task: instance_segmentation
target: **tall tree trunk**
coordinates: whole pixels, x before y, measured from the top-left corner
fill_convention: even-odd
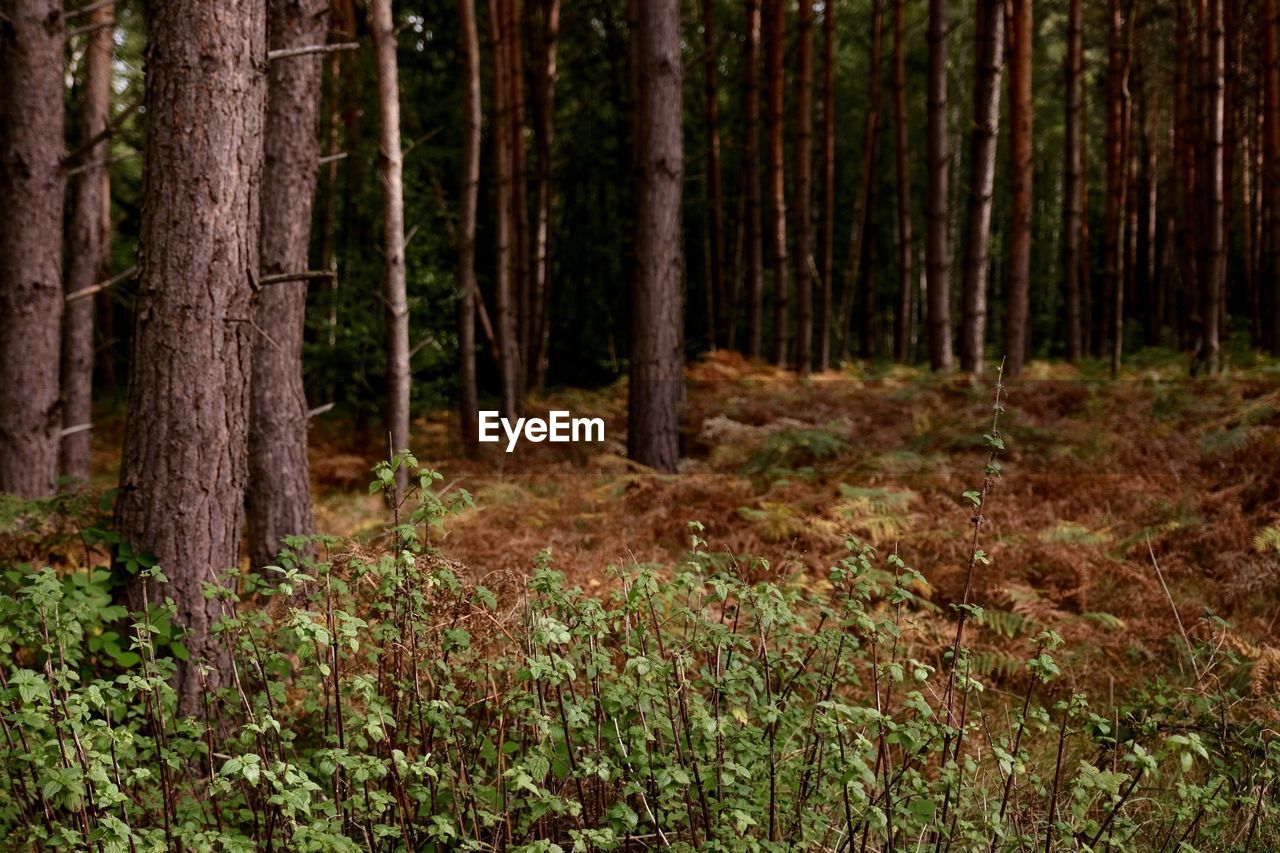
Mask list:
[[[910,359],[912,314],[912,296],[914,284],[910,160],[908,118],[906,106],[906,80],[904,19],[906,0],[895,0],[893,19],[894,38],[893,51],[894,72],[893,79],[895,118],[895,146],[897,181],[898,263],[898,297],[895,315],[894,360],[899,363],[905,363]]]
[[[799,61],[795,150],[795,199],[796,241],[795,264],[796,288],[796,317],[797,321],[795,355],[796,368],[801,375],[808,375],[812,369],[813,311],[812,302],[814,261],[812,255],[812,106],[813,84],[813,10],[811,0],[801,0],[798,4],[797,31]]]
[[[303,380],[302,352],[308,284],[304,280],[269,285],[258,295],[257,324],[264,338],[255,348],[251,388],[249,440],[249,475],[246,498],[250,561],[255,569],[274,562],[284,537],[314,533],[307,446],[309,412]],[[261,246],[261,269],[265,275],[299,272],[308,268],[311,217],[319,162],[319,118],[323,69],[321,56],[313,54],[272,61],[269,68],[264,153]],[[325,43],[328,26],[329,0],[277,0],[268,4],[268,35],[270,49],[298,48]]]
[[[719,114],[718,65],[720,56],[715,34],[715,0],[703,0],[702,11],[704,58],[705,114],[708,138],[708,200],[710,227],[710,271],[711,290],[714,296],[714,344],[719,347],[730,347],[733,316],[725,275],[720,123]]]
[[[674,473],[679,457],[679,408],[682,388],[681,201],[683,174],[682,105],[682,63],[680,49],[680,0],[646,0],[640,10],[638,31],[631,36],[638,39],[639,91],[638,117],[640,168],[636,206],[637,274],[632,300],[631,374],[629,388],[628,454],[631,459],[661,471]]]
[[[1083,53],[1082,0],[1070,0],[1068,19],[1068,41],[1065,67],[1066,91],[1064,192],[1063,201],[1063,264],[1066,335],[1066,360],[1074,365],[1083,355],[1081,316],[1082,267],[1087,256],[1087,247],[1081,244],[1081,230],[1085,207],[1083,171],[1083,95],[1082,91]]]
[[[62,3],[51,0],[0,0],[0,137],[0,194],[4,207],[4,225],[0,229],[0,491],[31,498],[52,494],[56,488],[62,413],[60,405],[59,370],[63,308],[62,247],[64,176],[60,157],[64,144],[63,78],[65,59],[65,36]]]
[[[475,318],[478,287],[475,268],[476,226],[480,173],[482,111],[480,53],[474,0],[457,0],[460,31],[460,47],[462,58],[464,108],[459,219],[456,236],[459,269],[458,324],[459,382],[459,410],[462,445],[467,453],[474,452],[478,441],[478,397],[475,343]]]
[[[1197,152],[1199,148],[1193,82],[1193,73],[1196,65],[1190,29],[1189,12],[1186,0],[1176,0],[1175,47],[1175,141],[1178,181],[1181,191],[1178,230],[1181,249],[1177,254],[1181,260],[1178,301],[1184,308],[1179,314],[1181,333],[1178,340],[1185,345],[1188,337],[1199,335],[1199,310],[1190,296],[1198,280],[1200,268],[1200,201],[1199,197],[1200,169]]]
[[[523,30],[520,10],[523,0],[505,0],[506,30],[504,38],[507,51],[508,115],[511,127],[509,141],[512,160],[512,230],[513,272],[517,302],[517,329],[519,340],[517,380],[519,384],[519,395],[522,401],[527,390],[526,376],[531,359],[532,326],[531,245],[529,230],[527,151],[525,141],[525,112]]]
[[[1106,195],[1104,253],[1105,276],[1104,289],[1106,328],[1104,337],[1110,344],[1111,368],[1113,377],[1118,373],[1123,344],[1125,271],[1124,264],[1128,179],[1127,134],[1130,103],[1129,91],[1130,59],[1128,44],[1129,23],[1126,19],[1121,0],[1109,0],[1109,57],[1108,61],[1106,146]]]
[[[1007,375],[1015,377],[1021,373],[1028,351],[1029,286],[1033,204],[1032,85],[1032,54],[1033,20],[1032,0],[1012,0],[1008,31],[1009,49],[1009,88],[1011,168],[1011,208],[1007,268],[1005,342]]]
[[[830,367],[831,343],[831,324],[833,307],[835,186],[835,14],[834,3],[825,3],[823,15],[823,121],[822,176],[823,184],[821,229],[822,233],[821,292],[818,326],[818,370],[825,371]]]
[[[495,183],[494,222],[495,305],[497,316],[497,336],[499,352],[502,413],[509,418],[517,417],[520,407],[520,347],[517,316],[518,306],[516,296],[513,292],[511,235],[513,207],[511,137],[512,128],[508,111],[510,89],[509,76],[509,55],[504,10],[506,0],[489,0],[489,22],[494,70],[494,84],[492,97]]]
[[[1210,375],[1220,371],[1220,324],[1223,314],[1226,262],[1226,240],[1224,168],[1225,68],[1224,0],[1208,0],[1208,53],[1209,65],[1206,83],[1207,174],[1206,179],[1208,194],[1208,269],[1202,283],[1202,310],[1205,340],[1204,358]]]
[[[788,278],[787,209],[785,192],[784,129],[784,104],[785,0],[765,0],[764,42],[767,79],[766,112],[767,160],[767,178],[769,190],[769,222],[768,226],[769,248],[772,259],[772,362],[781,367],[786,364],[788,329]]]
[[[93,298],[81,298],[65,305],[62,358],[63,436],[61,450],[61,469],[64,476],[83,481],[89,479],[94,359],[95,304]],[[69,266],[65,286],[68,294],[88,288],[105,278],[110,265],[110,178],[106,163],[108,147],[105,138],[83,153],[85,165],[75,181],[70,226]],[[94,28],[88,37],[84,62],[84,103],[81,127],[83,141],[98,138],[105,130],[109,121],[114,40],[114,4],[109,3],[92,10],[87,24]]]
[[[137,577],[128,578],[128,604],[141,610],[144,587],[153,605],[168,596],[176,602],[175,625],[182,629],[190,659],[178,664],[176,686],[179,713],[201,715],[206,692],[229,685],[230,663],[224,642],[209,633],[226,604],[204,596],[204,587],[239,565],[241,516],[246,477],[252,351],[262,336],[253,328],[259,275],[260,205],[266,85],[266,0],[226,0],[220,4],[174,0],[152,6],[148,25],[145,100],[147,118],[138,289],[136,298],[127,418],[115,522],[122,546],[155,556],[169,578],[163,590]]]
[[[864,249],[870,215],[869,205],[874,176],[874,167],[879,138],[882,92],[883,0],[871,0],[871,34],[867,110],[864,121],[859,178],[855,197],[854,214],[850,243],[850,258],[841,308],[839,332],[842,359],[851,355],[852,323],[856,290],[863,267]],[[863,328],[871,319],[864,310]],[[869,283],[863,282],[863,290],[869,288]]]
[[[1263,100],[1264,143],[1263,158],[1264,191],[1262,195],[1262,219],[1269,224],[1268,233],[1264,233],[1261,242],[1268,246],[1266,253],[1266,275],[1260,278],[1269,284],[1268,290],[1270,314],[1264,326],[1272,353],[1280,356],[1280,49],[1276,46],[1280,36],[1280,17],[1277,0],[1263,0],[1265,78]]]
[[[532,336],[528,375],[531,388],[540,389],[545,385],[550,337],[550,283],[551,279],[550,222],[553,192],[552,179],[552,147],[554,139],[554,96],[557,71],[560,7],[560,0],[538,0],[534,7],[537,11],[537,21],[529,28],[534,40],[535,79],[532,93],[533,123],[536,163],[535,218],[533,233]]]
[[[949,24],[949,0],[930,0],[929,10],[928,111],[927,131],[928,187],[928,224],[926,238],[926,272],[930,361],[933,370],[947,372],[953,370],[953,355],[950,304],[951,298],[951,263],[949,193],[950,187],[950,152],[948,128],[948,58],[947,35]]]
[[[742,168],[744,184],[745,252],[745,271],[747,302],[747,355],[751,358],[761,358],[763,349],[763,298],[764,292],[761,188],[760,183],[758,130],[760,115],[760,90],[759,83],[762,19],[761,0],[746,0],[746,37],[744,86],[745,90]]]
[[[388,395],[387,424],[390,433],[391,449],[395,452],[409,449],[410,393],[409,314],[406,286],[403,180],[396,30],[392,10],[392,0],[371,0],[371,29],[373,37],[378,88],[379,144],[379,170],[382,187],[383,240],[383,285],[387,317],[388,355]],[[408,473],[401,467],[397,472],[397,491],[403,491]]]

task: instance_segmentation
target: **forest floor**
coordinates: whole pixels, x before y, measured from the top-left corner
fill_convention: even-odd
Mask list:
[[[423,464],[443,472],[443,488],[470,490],[476,506],[448,519],[437,545],[491,588],[514,590],[541,550],[550,548],[552,565],[589,592],[610,586],[607,567],[634,562],[675,565],[689,544],[689,521],[702,522],[709,546],[753,578],[812,577],[817,583],[846,552],[846,534],[900,556],[928,579],[923,596],[942,606],[962,595],[972,529],[965,491],[979,488],[986,457],[981,436],[990,429],[993,383],[894,367],[821,374],[807,379],[723,354],[692,365],[682,422],[680,475],[666,476],[636,468],[624,459],[626,383],[596,392],[565,391],[530,400],[527,415],[561,409],[607,420],[605,443],[585,446],[522,443],[512,455],[491,444],[478,460],[460,455],[447,411],[416,422],[414,450]],[[1069,677],[1095,688],[1181,667],[1180,631],[1255,663],[1253,679],[1280,679],[1280,441],[1280,373],[1274,363],[1234,370],[1228,379],[1185,379],[1185,365],[1153,355],[1148,367],[1134,368],[1118,381],[1062,364],[1034,363],[1009,388],[1001,422],[1003,475],[989,501],[980,543],[992,560],[977,572],[973,599],[986,608],[985,625],[974,639],[976,670],[1014,677],[1036,632],[1050,627],[1067,639]],[[374,455],[352,454],[349,437],[321,424],[313,438],[317,525],[321,531],[372,541],[385,529],[387,508],[363,489]],[[936,626],[915,626],[929,644],[945,645],[949,614],[941,608]]]

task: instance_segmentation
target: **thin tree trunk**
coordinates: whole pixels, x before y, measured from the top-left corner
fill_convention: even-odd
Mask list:
[[[1130,57],[1128,46],[1129,23],[1126,19],[1121,0],[1110,0],[1107,125],[1106,130],[1106,170],[1107,189],[1105,217],[1104,256],[1105,271],[1104,294],[1107,320],[1105,338],[1110,344],[1111,368],[1113,377],[1118,373],[1123,345],[1126,217],[1128,189],[1127,118],[1130,107],[1129,85]]]
[[[512,186],[511,125],[508,113],[510,86],[508,77],[509,53],[506,42],[504,7],[506,0],[489,0],[489,21],[494,69],[494,89],[492,98],[493,120],[495,188],[494,221],[495,304],[497,316],[497,335],[499,351],[502,412],[505,417],[517,417],[520,407],[520,347],[517,318],[518,305],[513,291],[511,234],[512,226]]]
[[[482,109],[480,55],[474,0],[457,0],[463,73],[464,108],[459,220],[456,236],[459,270],[458,324],[459,382],[459,407],[461,438],[464,449],[468,454],[476,450],[478,439],[478,398],[475,343],[476,295],[478,291],[475,267],[476,224],[480,174]]]
[[[0,139],[0,198],[4,206],[4,223],[0,230],[0,490],[33,499],[51,494],[56,490],[62,413],[60,403],[59,370],[63,308],[62,269],[63,202],[65,181],[60,155],[64,147],[64,94],[65,34],[62,3],[51,0],[0,0]]]
[[[251,388],[249,439],[249,478],[245,489],[250,565],[256,569],[274,562],[286,535],[311,535],[314,531],[307,447],[309,411],[303,380],[302,352],[308,284],[305,280],[270,285],[259,294],[256,323],[264,339],[255,346]],[[272,61],[269,68],[264,151],[261,248],[261,268],[265,276],[307,270],[313,202],[319,163],[319,118],[323,67],[321,55],[311,54]],[[324,43],[328,27],[329,0],[288,0],[268,4],[269,49],[289,49]]]
[[[762,22],[761,0],[746,0],[746,22],[744,132],[742,164],[745,202],[745,270],[747,302],[747,356],[754,359],[762,357],[763,335],[763,258],[761,190],[760,186],[758,129],[760,114],[759,78]]]
[[[1262,198],[1262,219],[1270,225],[1261,242],[1268,246],[1266,253],[1266,275],[1260,279],[1269,283],[1268,291],[1270,314],[1264,326],[1272,353],[1280,356],[1280,51],[1277,46],[1280,35],[1280,17],[1277,0],[1263,0],[1265,79],[1263,101],[1264,142],[1263,149],[1263,174],[1266,178]]]
[[[388,327],[388,403],[387,418],[392,451],[409,450],[410,393],[409,314],[406,287],[404,218],[397,43],[391,0],[371,0],[371,30],[373,36],[378,87],[379,145],[379,171],[382,184],[383,220],[383,285]],[[398,492],[404,489],[407,471],[403,467],[397,471]]]
[[[908,117],[906,109],[906,80],[904,19],[906,0],[895,0],[893,20],[894,39],[893,50],[894,73],[893,77],[895,120],[895,146],[897,181],[898,263],[898,297],[895,315],[894,361],[905,364],[910,358],[912,293],[914,284],[910,162]]]
[[[683,175],[682,107],[682,64],[680,50],[680,0],[645,0],[638,21],[638,66],[639,193],[636,201],[637,277],[633,295],[628,451],[629,458],[660,471],[675,472],[679,448],[679,409],[682,385],[681,332],[681,199]]]
[[[796,317],[797,321],[795,355],[796,369],[802,375],[807,375],[812,371],[813,309],[813,270],[817,268],[813,261],[812,184],[812,108],[813,86],[813,10],[811,0],[801,0],[798,5],[797,32],[799,59],[795,153],[795,199],[796,241],[795,264],[796,290]]]
[[[708,140],[708,200],[710,227],[710,277],[714,306],[714,329],[713,342],[716,347],[729,347],[733,314],[726,283],[725,270],[723,222],[723,205],[718,76],[719,49],[715,34],[715,0],[703,0],[702,9],[704,64],[705,103]]]
[[[823,15],[823,161],[822,231],[821,294],[818,327],[818,371],[825,371],[830,367],[831,345],[831,325],[833,304],[835,198],[836,187],[835,182],[835,11],[833,2],[825,3]]]
[[[1033,21],[1032,0],[1011,0],[1011,15],[1008,28],[1009,60],[1011,175],[1011,209],[1007,269],[1005,341],[1007,375],[1015,377],[1021,373],[1028,351],[1029,286],[1033,205],[1032,88],[1032,51]]]
[[[948,126],[948,58],[947,35],[949,24],[949,0],[930,0],[929,11],[928,109],[927,138],[928,200],[926,246],[926,268],[928,337],[931,365],[934,371],[950,372],[953,368],[953,353],[950,303],[951,299],[950,190],[950,152]]]
[[[868,106],[864,121],[859,178],[855,199],[853,223],[850,242],[850,257],[840,315],[839,335],[841,342],[841,356],[846,359],[851,353],[852,323],[856,290],[863,267],[864,249],[870,215],[869,205],[874,177],[873,173],[879,137],[882,92],[883,0],[871,0],[871,37],[868,90]],[[863,326],[871,320],[864,310]],[[864,282],[864,290],[870,285]]]
[[[1225,49],[1223,0],[1208,0],[1208,52],[1209,64],[1206,89],[1207,165],[1207,183],[1209,208],[1208,225],[1208,270],[1203,282],[1202,302],[1205,342],[1204,360],[1209,373],[1216,374],[1220,369],[1220,321],[1223,314],[1226,262],[1226,233],[1224,179]]]
[[[191,0],[153,4],[148,22],[145,101],[147,120],[139,265],[126,426],[115,521],[121,544],[155,557],[169,579],[162,589],[136,576],[128,578],[127,600],[135,611],[142,608],[144,584],[153,605],[169,597],[176,603],[175,626],[183,630],[189,660],[179,662],[175,686],[180,714],[202,715],[206,693],[229,684],[230,662],[224,641],[209,634],[226,603],[204,596],[205,584],[218,582],[239,564],[241,515],[246,478],[252,352],[256,345],[269,346],[253,327],[259,271],[260,206],[267,61],[266,0],[225,0],[217,5]]]
[[[769,248],[772,259],[772,362],[781,367],[786,364],[788,329],[788,281],[787,208],[785,191],[784,130],[784,78],[783,71],[785,48],[785,0],[765,0],[764,40],[767,87],[766,103],[767,177],[769,192]]]
[[[89,479],[94,359],[95,300],[86,298],[74,301],[65,307],[62,359],[63,435],[61,450],[62,474],[81,482]],[[106,164],[108,146],[105,138],[83,154],[87,167],[76,178],[70,226],[71,241],[66,286],[67,293],[78,292],[106,278],[110,266],[109,173]],[[109,120],[114,39],[114,4],[109,3],[92,10],[87,24],[95,28],[89,35],[85,49],[84,104],[82,120],[82,140],[95,139],[104,133]]]
[[[505,0],[508,97],[508,116],[511,127],[509,138],[512,167],[512,247],[514,285],[517,299],[517,330],[519,339],[517,380],[519,384],[519,396],[522,401],[527,390],[527,374],[532,355],[532,323],[533,301],[531,273],[531,243],[529,230],[527,149],[525,143],[525,114],[523,30],[520,10],[523,0]]]
[[[559,30],[560,0],[537,0],[538,20],[530,29],[534,36],[535,78],[532,95],[536,171],[532,309],[534,313],[529,371],[529,381],[532,388],[540,389],[545,385],[550,337],[550,283],[551,279],[550,224],[553,188],[552,181],[552,147],[554,139],[554,106]]]
[[[1066,360],[1074,365],[1083,355],[1081,320],[1081,269],[1087,248],[1081,245],[1081,225],[1084,215],[1082,138],[1083,106],[1082,82],[1083,72],[1083,43],[1082,0],[1070,0],[1068,15],[1068,41],[1065,67],[1066,102],[1064,157],[1063,236],[1063,265],[1066,336]]]

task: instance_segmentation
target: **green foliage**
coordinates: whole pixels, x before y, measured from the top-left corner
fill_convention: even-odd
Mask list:
[[[810,479],[817,475],[813,463],[836,456],[846,448],[846,441],[831,430],[813,428],[779,431],[769,435],[759,450],[751,456],[742,469],[743,474],[751,477],[754,481],[766,483],[794,476]]]

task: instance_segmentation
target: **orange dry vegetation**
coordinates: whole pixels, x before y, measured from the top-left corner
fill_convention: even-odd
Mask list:
[[[963,491],[979,488],[985,457],[980,438],[990,427],[993,383],[958,377],[938,379],[901,367],[874,377],[855,372],[825,373],[806,380],[722,353],[689,368],[679,476],[640,470],[625,460],[625,385],[597,392],[558,392],[529,402],[529,415],[559,409],[607,419],[606,443],[593,446],[522,444],[512,455],[491,444],[477,460],[460,456],[447,412],[417,423],[414,448],[423,464],[442,470],[447,488],[472,491],[477,507],[449,520],[439,547],[478,578],[526,571],[539,550],[551,548],[553,565],[588,590],[608,586],[607,566],[637,561],[675,564],[689,543],[688,521],[700,521],[711,549],[731,554],[740,570],[758,577],[821,577],[845,552],[846,533],[900,556],[928,579],[926,596],[942,606],[961,596],[972,528]],[[992,565],[978,568],[974,598],[989,614],[977,639],[980,669],[1013,675],[1029,638],[1046,627],[1068,640],[1074,677],[1096,683],[1178,660],[1173,600],[1187,631],[1259,662],[1257,678],[1280,676],[1274,631],[1280,612],[1280,552],[1255,540],[1264,529],[1280,524],[1280,385],[1262,373],[1211,381],[1185,381],[1177,364],[1130,375],[1118,382],[1087,378],[1069,366],[1034,364],[1010,386],[1001,426],[1003,475],[989,502],[981,539]],[[386,511],[376,498],[356,497],[376,454],[351,456],[320,440],[313,449],[319,530],[374,538],[383,527]],[[1230,619],[1232,630],[1225,635],[1201,618],[1208,611]],[[921,637],[943,636],[939,631],[918,624]]]

